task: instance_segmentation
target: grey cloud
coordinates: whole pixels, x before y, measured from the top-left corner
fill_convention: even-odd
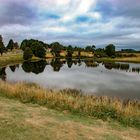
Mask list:
[[[11,38],[15,40],[20,42],[26,38],[33,38],[45,41],[45,42],[50,43],[54,41],[58,41],[66,45],[70,44],[74,45],[85,46],[89,44],[94,44],[98,47],[105,47],[106,44],[113,43],[119,48],[133,48],[140,49],[140,9],[140,0],[98,0],[97,6],[92,12],[98,12],[102,14],[102,19],[98,21],[89,22],[87,21],[88,26],[83,26],[81,22],[80,24],[76,21],[71,21],[67,23],[64,23],[58,20],[60,19],[55,20],[54,16],[59,9],[56,10],[54,6],[53,10],[54,14],[53,16],[54,20],[49,20],[48,16],[50,11],[49,6],[46,11],[42,11],[43,17],[42,19],[40,14],[39,16],[38,10],[42,10],[42,6],[38,9],[33,8],[34,4],[34,0],[30,1],[24,0],[1,0],[0,7],[1,10],[0,15],[0,34],[2,34],[6,42]],[[43,28],[48,27],[56,27],[54,26],[61,27],[65,27],[69,32],[60,32],[58,33],[51,30],[43,31]],[[21,25],[17,29],[16,25]],[[112,26],[113,28],[109,29],[111,28],[107,26]],[[4,26],[10,26],[8,28]],[[121,20],[118,22],[119,18]],[[45,20],[45,26],[44,22]]]
[[[121,1],[123,0],[118,0],[118,3],[116,7],[117,11],[115,11],[117,15],[120,15],[127,16],[140,19],[140,1],[138,0],[129,0]]]
[[[115,16],[128,17],[137,18],[135,19],[140,19],[140,1],[138,0],[105,0],[107,1],[103,0],[99,0],[97,3],[97,7],[96,10],[101,12],[103,14],[104,18],[104,20],[106,19],[107,21],[107,18],[111,18]]]
[[[34,21],[37,15],[35,11],[35,9],[34,9],[29,5],[27,3],[23,3],[19,2],[10,1],[6,3],[2,3],[0,7],[1,8],[2,8],[1,12],[0,13],[0,26],[8,24],[28,24],[32,22],[33,22],[33,19]]]

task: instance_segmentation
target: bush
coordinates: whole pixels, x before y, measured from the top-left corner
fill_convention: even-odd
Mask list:
[[[32,51],[32,52],[36,57],[43,58],[46,56],[46,49],[45,49],[47,45],[47,44],[44,43],[40,41],[31,39],[29,40],[24,40],[21,44],[20,48],[24,51],[26,48],[30,48]]]
[[[23,59],[26,60],[30,60],[32,58],[33,54],[32,50],[28,47],[24,50]]]
[[[34,54],[36,57],[43,58],[46,56],[46,50],[45,49],[41,44],[37,43],[35,44],[34,45],[32,48],[34,52]]]
[[[115,46],[112,44],[108,44],[110,45],[106,46],[105,51],[107,55],[111,57],[111,56],[115,56]]]

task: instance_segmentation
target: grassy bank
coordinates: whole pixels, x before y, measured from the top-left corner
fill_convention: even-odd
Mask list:
[[[3,56],[0,56],[0,67],[6,66],[6,65],[10,64],[14,64],[18,63],[23,62],[23,55],[22,54],[8,53],[7,54],[3,54]]]
[[[97,58],[94,60],[100,61],[104,61],[117,62],[125,62],[136,63],[140,63],[140,54],[138,53],[133,53],[133,56],[131,57],[127,56],[126,58],[126,56],[122,57],[110,58],[109,57]]]
[[[4,54],[1,56],[0,57],[0,67],[3,67],[7,65],[11,65],[18,64],[24,62],[23,57],[23,53],[7,52],[9,53]],[[40,58],[34,57],[33,56],[32,61],[37,60],[41,59]]]
[[[140,57],[131,57],[117,58],[110,58],[107,57],[103,58],[95,58],[96,61],[100,61],[109,62],[123,62],[136,63],[140,63]]]
[[[72,115],[72,114],[65,111],[62,112],[49,109],[45,107],[37,105],[38,104],[29,104],[31,103],[24,104],[18,101],[19,100],[8,99],[4,97],[0,97],[0,107],[1,105],[0,114],[0,139],[3,140],[139,140],[140,138],[140,134],[139,130],[133,128],[127,127],[122,126],[117,123],[112,121],[108,122],[105,122],[101,120],[97,120],[87,117],[81,117],[76,115]]]
[[[124,125],[129,126],[136,127],[140,129],[140,101],[127,101],[123,102],[116,98],[112,99],[105,97],[97,97],[93,96],[83,95],[78,91],[74,90],[65,90],[59,91],[43,89],[38,86],[34,84],[25,84],[21,83],[15,84],[9,84],[4,82],[0,82],[0,96],[4,96],[10,98],[15,98],[25,103],[34,103],[45,106],[49,108],[63,111],[67,111],[81,116],[88,116],[93,117],[104,120],[114,120],[119,122]]]

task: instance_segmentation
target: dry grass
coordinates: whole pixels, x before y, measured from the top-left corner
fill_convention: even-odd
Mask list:
[[[124,54],[127,55],[123,57],[110,58],[106,57],[102,58],[98,58],[95,60],[102,61],[112,61],[125,62],[139,63],[140,63],[140,53],[132,53],[132,55],[135,55],[131,57],[125,57],[128,55],[131,55],[129,54]]]
[[[75,90],[64,90],[60,91],[50,90],[44,89],[36,85],[32,84],[26,84],[22,83],[14,84],[10,84],[2,82],[0,82],[0,94],[1,96],[5,96],[11,98],[17,98],[21,100],[23,102],[29,102],[36,103],[42,105],[44,105],[50,108],[54,108],[60,110],[66,110],[73,113],[88,116],[92,116],[101,119],[105,120],[110,119],[116,120],[126,125],[133,126],[140,128],[140,101],[127,101],[123,102],[116,98],[112,99],[111,99],[107,97],[99,97],[84,95],[82,95],[79,91]]]
[[[54,57],[51,52],[47,52],[46,54],[46,58],[53,58]]]
[[[140,138],[140,134],[139,130],[133,128],[125,127],[122,126],[117,123],[111,122],[104,122],[100,120],[95,120],[91,118],[85,117],[80,117],[73,115],[69,113],[64,113],[57,111],[48,109],[48,108],[33,104],[23,104],[15,100],[3,98],[4,97],[0,97],[0,107],[1,105],[0,114],[0,139],[3,140],[139,140]]]
[[[94,54],[91,52],[87,52],[83,51],[80,53],[81,57],[94,57]],[[74,57],[78,57],[78,51],[74,51],[73,56]]]
[[[82,51],[81,53],[81,57],[93,58],[94,56],[95,55],[91,52],[86,52]],[[67,55],[67,51],[61,51],[60,53],[60,57],[66,57]],[[46,58],[54,58],[54,57],[51,52],[47,52],[46,54]],[[74,57],[78,57],[78,51],[74,51],[72,56]]]
[[[140,56],[135,56],[137,57],[130,57],[118,58],[114,59],[117,61],[128,62],[135,62],[139,63],[140,61]]]

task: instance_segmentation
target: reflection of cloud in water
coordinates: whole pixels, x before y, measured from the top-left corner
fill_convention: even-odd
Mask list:
[[[129,98],[127,97],[134,98],[139,98],[140,100],[140,93],[139,95],[140,87],[139,85],[140,81],[140,75],[137,73],[128,72],[119,70],[109,70],[104,68],[101,64],[97,67],[94,68],[90,67],[86,67],[84,63],[79,67],[78,65],[74,65],[70,68],[68,68],[67,64],[63,64],[63,66],[59,72],[54,72],[52,66],[48,65],[46,65],[46,66],[43,73],[40,73],[37,75],[31,72],[29,73],[25,73],[20,65],[19,69],[16,69],[14,73],[8,68],[6,70],[7,76],[7,80],[13,82],[20,81],[29,82],[33,82],[38,84],[44,87],[55,88],[60,88],[58,89],[65,88],[70,88],[74,89],[75,88],[80,89],[84,91],[91,92],[97,95],[102,95],[115,96],[123,98]]]

